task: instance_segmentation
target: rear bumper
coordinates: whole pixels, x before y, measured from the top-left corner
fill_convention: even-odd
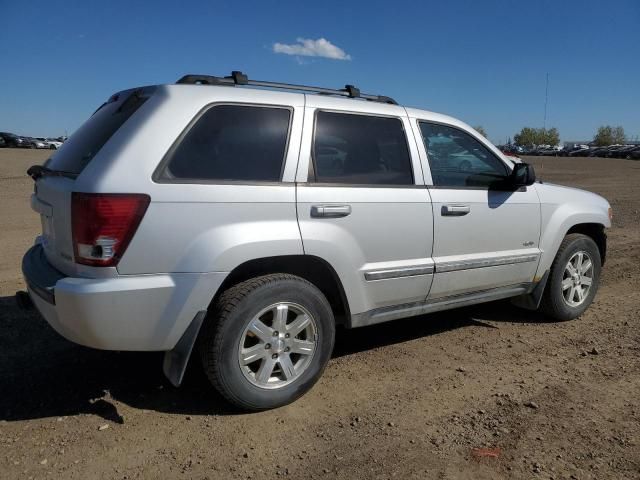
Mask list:
[[[23,275],[30,291],[34,292],[36,295],[49,304],[55,305],[54,287],[58,281],[64,279],[65,275],[58,271],[49,264],[45,257],[44,250],[41,245],[34,245],[23,258],[22,265]]]
[[[73,342],[95,348],[110,350],[159,351],[171,350],[175,345],[197,313],[207,309],[211,300],[226,277],[227,272],[136,275],[122,275],[117,277],[92,279],[65,276],[50,265],[40,245],[35,245],[23,257],[23,272],[32,301],[47,322],[61,335]]]

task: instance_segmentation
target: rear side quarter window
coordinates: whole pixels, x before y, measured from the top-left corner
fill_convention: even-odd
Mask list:
[[[281,107],[226,104],[211,106],[199,115],[168,153],[161,166],[157,181],[205,182],[280,182],[287,148],[292,109]]]

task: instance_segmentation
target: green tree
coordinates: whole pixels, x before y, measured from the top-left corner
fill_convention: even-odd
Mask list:
[[[607,125],[603,126],[599,127],[597,132],[594,136],[593,142],[598,146],[607,146],[617,144],[625,144],[625,135],[624,128],[621,126],[614,127]]]
[[[560,144],[560,138],[558,130],[554,127],[549,129],[539,128],[524,127],[519,133],[514,136],[514,141],[517,145],[526,146],[551,145],[554,146]]]
[[[618,126],[614,128],[613,132],[614,142],[617,144],[625,144],[626,142],[626,135],[623,127],[622,126]]]
[[[487,135],[483,127],[479,125],[479,126],[472,127],[476,130],[476,131],[480,133],[483,137],[487,138]]]
[[[526,146],[533,146],[537,145],[537,138],[536,129],[528,127],[524,127],[520,132],[514,135],[514,140],[517,145]]]
[[[546,130],[541,128],[544,141],[543,144],[554,146],[559,145],[560,141],[560,135],[556,127]]]

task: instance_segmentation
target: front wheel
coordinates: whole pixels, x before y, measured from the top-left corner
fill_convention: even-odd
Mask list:
[[[243,409],[252,410],[262,410],[286,405],[306,393],[318,380],[330,358],[334,343],[335,329],[333,313],[325,297],[314,285],[299,277],[287,274],[272,274],[245,281],[230,288],[222,294],[206,320],[199,338],[200,355],[205,372],[213,385],[228,401]]]
[[[601,259],[599,250],[592,238],[582,234],[570,234],[565,237],[552,264],[548,283],[545,289],[540,307],[541,311],[558,320],[569,320],[579,317],[589,306],[595,297],[599,284],[601,268]]]

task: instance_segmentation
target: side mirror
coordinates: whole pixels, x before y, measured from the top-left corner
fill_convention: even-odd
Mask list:
[[[525,163],[516,163],[511,173],[510,182],[513,186],[518,187],[527,186],[531,185],[535,182],[536,178],[535,171],[533,165]]]

